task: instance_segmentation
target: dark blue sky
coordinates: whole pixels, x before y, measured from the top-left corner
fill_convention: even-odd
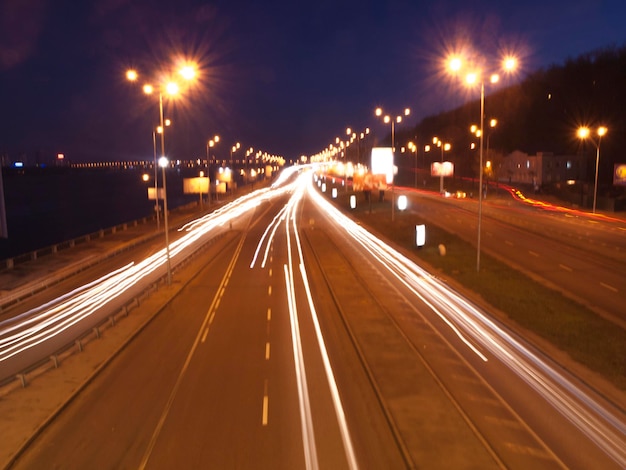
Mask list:
[[[124,80],[124,71],[129,65],[151,77],[168,67],[176,54],[195,58],[201,66],[201,82],[165,113],[175,122],[166,135],[166,153],[175,158],[190,158],[204,155],[208,138],[217,133],[223,140],[214,152],[225,156],[234,141],[288,157],[318,152],[349,126],[357,130],[368,126],[381,137],[388,131],[372,115],[376,105],[394,112],[409,106],[413,112],[409,124],[469,99],[464,91],[439,77],[439,60],[452,46],[470,45],[490,59],[509,49],[521,54],[522,75],[602,47],[626,45],[626,4],[623,0],[517,1],[326,0],[308,2],[284,1],[222,0],[210,3],[193,0],[100,0],[80,2],[72,0],[0,0],[0,153],[15,159],[24,152],[31,162],[64,152],[71,161],[149,159],[152,155],[151,130],[158,119],[158,103]]]

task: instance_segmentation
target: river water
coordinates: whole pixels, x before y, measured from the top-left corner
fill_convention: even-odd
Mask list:
[[[26,169],[2,168],[8,238],[0,238],[0,261],[9,258],[120,224],[153,215],[155,202],[147,199],[147,188],[154,185],[153,172],[148,182],[142,181],[143,169],[84,169],[62,168],[30,168]],[[198,176],[189,170],[170,169],[167,174],[168,205],[171,209],[198,199],[198,195],[184,195],[183,190],[183,177]]]

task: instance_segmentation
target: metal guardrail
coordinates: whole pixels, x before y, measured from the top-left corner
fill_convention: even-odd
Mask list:
[[[25,388],[29,378],[35,377],[50,369],[59,367],[62,359],[77,352],[82,352],[84,346],[91,340],[100,338],[101,332],[106,328],[115,326],[120,316],[127,316],[131,308],[139,306],[140,299],[150,294],[158,288],[159,284],[165,283],[166,273],[154,282],[149,285],[139,294],[123,305],[122,309],[108,315],[104,320],[94,327],[80,333],[70,342],[59,349],[47,358],[43,358],[15,375],[0,381],[0,396],[5,395],[14,388],[16,382]],[[67,266],[56,273],[43,279],[30,283],[6,296],[0,298],[0,312],[8,305],[17,302],[21,299],[32,295],[104,260],[160,235],[160,233],[150,233],[122,245],[103,255],[98,255]],[[229,232],[225,231],[218,234],[199,246],[192,252],[172,266],[174,272],[186,265],[209,246]],[[198,203],[190,203],[179,207],[175,210],[188,209]],[[128,224],[122,224],[110,229],[114,234],[119,226],[126,230]],[[94,234],[80,237],[84,242]],[[99,237],[104,235],[104,231],[95,232]],[[151,218],[144,218],[139,220],[148,220]],[[134,226],[138,225],[136,220]]]
[[[8,293],[0,296],[0,312],[22,300],[29,297],[109,258],[145,242],[159,235],[155,232],[135,239],[112,250],[103,255],[90,257],[62,268],[51,274],[12,290]],[[121,231],[126,231],[130,226],[135,227],[155,220],[155,217],[146,217],[133,221],[121,224],[57,244],[53,245],[13,258],[5,260],[5,269],[9,270],[20,264],[37,260],[42,256],[48,256],[56,254],[60,250],[70,249],[80,244],[105,237],[107,234],[112,235]],[[197,205],[197,201],[174,208],[171,212],[188,209]]]
[[[13,290],[9,293],[0,297],[0,312],[10,306],[66,279],[124,251],[128,250],[157,236],[157,233],[151,233],[119,246],[102,255],[94,255],[66,266],[58,270],[54,273],[33,281]],[[111,234],[116,233],[118,227],[114,227],[108,230],[111,230]],[[100,238],[104,236],[104,229],[98,232]],[[124,224],[119,226],[126,230],[128,224]],[[80,238],[86,242],[88,235]],[[75,243],[67,246],[74,247]],[[74,240],[65,243],[75,242]]]
[[[74,339],[58,349],[52,354],[39,360],[16,374],[0,380],[0,397],[9,393],[13,390],[26,387],[31,380],[52,369],[57,369],[67,357],[83,351],[86,345],[95,340],[100,339],[103,333],[108,329],[116,326],[120,318],[127,317],[132,310],[140,306],[140,302],[158,289],[160,285],[165,284],[167,274],[163,274],[160,278],[148,285],[136,296],[124,303],[122,307],[108,315],[97,325],[79,333]],[[172,268],[175,272],[188,264],[209,246],[224,236],[226,232],[222,232],[208,240],[186,257],[175,264]]]
[[[2,261],[4,265],[3,269],[9,270],[14,268],[15,266],[36,260],[43,256],[53,255],[62,250],[72,248],[79,244],[88,242],[95,239],[102,238],[107,234],[114,234],[121,230],[123,231],[127,230],[129,226],[136,226],[147,223],[155,219],[155,217],[145,217],[143,218],[104,229],[69,240],[38,249],[24,254],[9,258]]]

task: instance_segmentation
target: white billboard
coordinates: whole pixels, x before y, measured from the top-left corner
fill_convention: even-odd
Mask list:
[[[442,162],[433,162],[431,165],[431,176],[438,176],[449,177],[453,176],[454,172],[454,163],[447,161]]]
[[[373,147],[371,153],[371,171],[373,175],[384,175],[387,184],[393,184],[394,166],[394,157],[392,148],[388,147],[383,148],[379,147]]]

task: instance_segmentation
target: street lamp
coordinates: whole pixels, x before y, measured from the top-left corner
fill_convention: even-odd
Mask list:
[[[415,156],[415,165],[414,169],[415,181],[415,188],[417,188],[418,182],[418,178],[417,173],[418,175],[418,146],[413,142],[409,142],[407,145],[410,151],[414,152]]]
[[[154,179],[155,201],[155,207],[157,226],[157,231],[161,230],[160,229],[160,213],[158,193],[158,173],[156,139],[156,132],[154,129],[152,132],[153,147],[154,161],[153,167],[154,165]]]
[[[213,147],[220,141],[220,137],[217,135],[215,135],[214,138],[207,141],[206,148],[206,162],[207,170],[209,165],[210,157],[209,149]]]
[[[168,210],[167,197],[166,178],[166,174],[165,169],[169,164],[168,160],[165,156],[161,156],[159,160],[159,165],[162,169],[162,173],[164,198],[164,214],[165,234],[166,254],[167,276],[167,284],[171,286],[172,278],[171,271],[170,254],[169,243]]]
[[[482,188],[483,182],[483,155],[484,133],[481,129],[484,129],[485,86],[484,74],[479,70],[471,70],[465,76],[467,86],[473,86],[480,82],[480,130],[479,173],[479,196],[478,213],[477,236],[477,247],[476,272],[480,272],[481,231],[482,215],[482,198],[483,192]],[[517,67],[517,59],[511,56],[508,56],[502,59],[501,68],[504,72],[509,73],[513,72]],[[452,73],[459,73],[464,66],[463,60],[458,57],[454,57],[449,60],[448,67]],[[501,77],[496,73],[492,73],[489,77],[489,82],[493,84],[497,83]]]
[[[236,150],[240,148],[240,143],[238,142],[232,146],[230,150],[230,171],[231,169],[230,176],[231,180],[230,181],[230,189],[231,195],[233,191],[232,187],[234,183],[234,175],[233,158],[233,154]]]
[[[366,135],[370,133],[370,128],[365,128],[363,132],[358,133],[353,131],[349,126],[346,130],[346,136],[350,136],[350,140],[352,141],[356,140],[357,144],[357,164],[360,164],[360,141],[364,139]]]
[[[470,132],[476,136],[476,137],[481,138],[483,133],[483,129],[479,129],[477,125],[472,125],[470,128]],[[489,158],[490,138],[493,131],[487,133],[486,145],[485,154],[487,158]],[[489,127],[493,129],[497,126],[498,120],[492,117],[489,122]],[[498,186],[496,180],[496,192]],[[481,166],[481,175],[483,170]],[[474,148],[473,143],[471,148]],[[482,191],[482,187],[480,190]]]
[[[387,124],[391,122],[391,140],[392,156],[393,158],[392,167],[392,211],[391,215],[394,222],[395,218],[395,189],[394,178],[395,154],[395,123],[399,123],[402,122],[403,116],[407,116],[411,113],[409,108],[405,108],[403,114],[404,115],[398,115],[393,119],[388,115],[384,115],[383,122]],[[379,117],[383,116],[383,112],[382,108],[378,107],[375,111],[375,115]]]
[[[233,167],[233,154],[236,150],[240,148],[240,143],[238,142],[232,146],[230,152],[230,162],[231,170]]]
[[[245,178],[244,182],[247,183],[248,181],[248,160],[250,156],[254,153],[254,151],[253,147],[251,147],[246,151],[245,160]]]
[[[154,178],[155,200],[155,206],[157,225],[157,232],[160,228],[160,214],[158,188],[158,170],[157,153],[156,138],[156,134],[163,134],[163,126],[157,126],[152,132],[153,149],[154,161]],[[165,119],[164,123],[166,127],[171,125],[171,120]]]
[[[157,132],[161,133],[161,156],[158,162],[162,169],[163,186],[164,194],[164,210],[165,236],[167,263],[167,284],[171,286],[171,272],[168,225],[168,214],[167,197],[165,173],[165,166],[169,165],[168,160],[165,156],[164,137],[165,126],[170,124],[170,120],[164,120],[163,109],[163,97],[164,93],[168,96],[172,97],[178,94],[180,90],[179,84],[174,81],[169,81],[161,84],[158,88],[159,96],[159,120],[160,124]],[[178,71],[185,81],[192,81],[197,75],[194,67],[187,65]],[[134,82],[138,80],[139,74],[134,70],[127,70],[126,77],[129,81]],[[152,95],[156,88],[150,83],[143,84],[143,92],[148,95]],[[156,135],[153,134],[153,141],[154,147],[156,150]]]
[[[604,126],[600,126],[597,130],[598,139],[597,142],[591,137],[591,133],[588,127],[580,127],[577,132],[578,137],[582,140],[589,139],[596,147],[596,158],[595,171],[594,188],[593,207],[592,211],[595,215],[596,209],[597,192],[598,178],[599,162],[600,154],[600,145],[602,137],[607,133],[608,129]]]
[[[451,144],[442,142],[438,137],[433,137],[432,143],[441,149],[441,156],[440,179],[440,194],[444,194],[443,181],[443,175],[444,151],[449,151],[451,148]],[[428,146],[427,152],[430,151],[430,146]]]
[[[218,135],[215,135],[213,139],[212,139],[207,142],[206,151],[206,166],[208,181],[209,179],[208,185],[209,187],[207,193],[207,201],[210,206],[211,202],[210,179],[209,162],[210,158],[209,149],[213,147],[219,142],[220,138]]]

